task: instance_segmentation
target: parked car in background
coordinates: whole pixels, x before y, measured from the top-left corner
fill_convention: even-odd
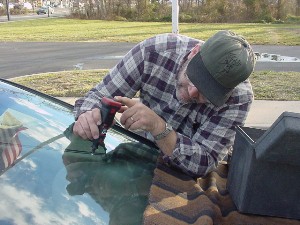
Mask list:
[[[66,225],[76,224],[85,225],[101,224],[138,225],[142,224],[143,213],[147,205],[149,192],[158,153],[156,146],[151,142],[122,128],[117,124],[109,129],[104,142],[106,146],[99,146],[95,153],[91,155],[91,142],[72,135],[73,113],[73,106],[54,98],[6,80],[0,79],[0,204],[0,218],[1,224]]]
[[[48,10],[49,12],[49,14],[53,14],[54,13],[54,9],[50,6],[43,6],[37,10],[37,13],[38,15],[43,14],[48,14]]]

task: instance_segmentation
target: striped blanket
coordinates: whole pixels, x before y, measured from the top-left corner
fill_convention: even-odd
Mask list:
[[[219,166],[216,171],[212,172],[205,177],[195,180],[175,170],[168,167],[162,163],[162,159],[159,159],[157,168],[155,168],[153,181],[150,192],[149,203],[144,213],[144,225],[183,225],[187,224],[202,225],[284,225],[300,225],[300,221],[281,218],[270,217],[242,214],[238,212],[226,188],[228,166],[225,162]]]

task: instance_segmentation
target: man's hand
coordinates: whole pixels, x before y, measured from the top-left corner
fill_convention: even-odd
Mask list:
[[[90,139],[90,140],[99,138],[99,132],[98,125],[102,124],[101,123],[101,117],[100,110],[97,108],[94,109],[90,111],[87,111],[81,114],[78,118],[74,125],[73,129],[73,133],[78,136],[82,137],[84,139]]]
[[[120,120],[121,124],[127,129],[134,130],[140,130],[149,131],[152,135],[156,135],[164,131],[165,129],[165,121],[152,110],[140,102],[136,100],[135,100],[125,97],[116,96],[114,99],[119,102],[126,106],[121,108],[122,111],[119,112],[123,112],[121,117]]]

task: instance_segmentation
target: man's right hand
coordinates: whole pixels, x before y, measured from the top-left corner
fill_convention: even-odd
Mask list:
[[[99,138],[99,132],[98,125],[102,124],[101,123],[101,116],[100,109],[96,108],[89,111],[87,111],[81,114],[78,118],[74,125],[73,129],[73,133],[78,136],[79,136],[84,139],[90,139],[90,140]]]

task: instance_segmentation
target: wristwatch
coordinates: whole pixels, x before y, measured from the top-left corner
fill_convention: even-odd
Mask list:
[[[166,127],[164,131],[161,133],[155,136],[154,135],[154,140],[160,140],[167,136],[173,129],[171,125],[167,123],[166,123],[165,127]]]

